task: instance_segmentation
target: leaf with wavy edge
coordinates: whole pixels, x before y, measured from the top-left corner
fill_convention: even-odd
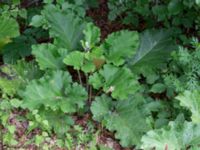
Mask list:
[[[124,64],[125,60],[128,58],[129,58],[135,54],[139,44],[139,37],[137,32],[135,31],[122,30],[122,31],[115,32],[109,35],[106,39],[102,45],[103,49],[104,49],[106,58],[107,58],[107,62],[112,63],[117,66]]]
[[[46,44],[44,44],[34,45],[32,47],[32,54],[36,57],[36,61],[37,61],[39,65],[41,70],[50,69],[59,69],[64,67],[64,63],[62,62],[64,57],[67,53],[67,50],[62,48],[59,48],[54,45],[50,43]]]
[[[117,67],[113,65],[109,64],[105,64],[102,69],[99,70],[99,72],[94,74],[89,77],[89,81],[92,86],[97,89],[99,89],[101,86],[103,89],[103,91],[108,93],[110,92],[112,97],[120,100],[124,100],[124,99],[128,98],[128,96],[136,93],[140,87],[140,86],[137,80],[137,76],[134,75],[128,68],[124,67]]]
[[[47,5],[42,12],[42,14],[45,18],[46,21],[49,26],[50,36],[54,38],[56,38],[57,45],[69,49],[67,50],[72,50],[80,48],[80,40],[82,39],[83,35],[83,31],[85,27],[86,23],[81,19],[77,16],[76,17],[73,13],[67,14],[62,10],[53,5]]]
[[[192,112],[192,114],[191,118],[194,123],[200,123],[200,92],[196,90],[192,91],[193,92],[189,91],[186,91],[182,94],[179,95],[175,98],[178,99],[180,101],[180,105],[186,108]]]
[[[170,53],[174,50],[178,49],[177,48],[174,44],[173,40],[171,38],[171,32],[166,30],[147,30],[143,32],[140,37],[140,45],[138,50],[133,58],[128,61],[129,65],[133,70],[134,71],[139,72],[148,68],[155,68],[162,64],[164,62],[170,57]]]
[[[170,122],[168,126],[165,128],[158,129],[156,130],[152,130],[148,132],[147,133],[147,134],[142,137],[142,144],[141,148],[145,150],[150,150],[154,148],[157,150],[164,150],[166,149],[171,150],[175,150],[186,149],[190,146],[196,146],[200,144],[200,125],[198,124],[194,124],[191,122],[189,122],[185,121],[184,123],[174,121],[176,122]]]
[[[93,116],[94,119],[102,123],[105,127],[111,131],[116,131],[115,136],[118,139],[120,139],[120,142],[124,147],[136,145],[140,144],[140,140],[143,134],[144,133],[151,129],[150,125],[148,124],[144,113],[142,108],[141,108],[144,101],[144,100],[141,96],[137,95],[133,96],[134,97],[129,97],[129,99],[122,101],[114,101],[109,97],[105,95],[100,96],[102,97],[96,97],[95,101],[92,104],[91,109]]]
[[[10,39],[16,37],[20,35],[19,30],[19,26],[16,20],[8,16],[0,16],[0,49],[6,44],[10,42],[12,40]]]
[[[76,112],[78,108],[83,108],[84,105],[87,98],[87,93],[84,88],[80,85],[76,83],[72,83],[72,81],[71,77],[68,72],[58,71],[54,71],[37,80],[34,80],[29,83],[26,88],[22,95],[24,100],[24,102],[23,107],[27,108],[31,110],[38,109],[44,106],[51,109],[52,110],[61,110],[65,113],[71,113]]]

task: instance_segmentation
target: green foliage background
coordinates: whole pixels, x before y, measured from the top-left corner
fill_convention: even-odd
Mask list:
[[[23,2],[18,0],[2,1],[0,5],[0,54],[2,59],[0,69],[0,91],[1,95],[0,102],[0,148],[12,148],[17,149],[32,145],[39,149],[56,149],[61,148],[69,150],[77,149],[100,150],[115,149],[98,140],[105,132],[109,132],[113,141],[122,147],[148,150],[153,149],[160,150],[167,149],[171,150],[194,149],[199,149],[200,143],[200,49],[199,37],[200,21],[199,15],[200,5],[200,0],[187,0],[143,0],[139,1],[125,0],[108,0],[108,23],[122,23],[124,29],[111,33],[103,40],[102,35],[102,30],[88,14],[88,10],[98,9],[98,1],[84,0],[61,0],[27,1],[27,7],[23,7]],[[22,137],[27,137],[25,141],[17,136],[19,125],[25,122],[26,127]]]

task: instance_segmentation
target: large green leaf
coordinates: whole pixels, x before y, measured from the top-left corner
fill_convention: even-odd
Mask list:
[[[81,19],[76,16],[72,13],[70,13],[66,14],[63,10],[59,9],[53,5],[47,5],[42,12],[42,14],[45,18],[48,24],[50,33],[50,36],[56,38],[56,42],[60,45],[59,46],[69,49],[67,50],[72,50],[76,49],[80,47],[80,40],[82,39],[83,35],[83,30],[85,27],[85,22]]]
[[[7,16],[0,16],[0,48],[1,48],[11,40],[9,39],[16,37],[20,34],[19,31],[19,26],[16,20]]]
[[[18,36],[19,34],[19,26],[16,20],[7,16],[0,16],[0,21],[1,19],[0,26],[0,39],[12,38]]]
[[[168,15],[176,15],[181,13],[182,10],[183,12],[184,7],[183,3],[181,1],[177,0],[171,0],[168,5],[168,9],[169,13]]]
[[[31,38],[26,35],[22,35],[24,36],[20,36],[14,39],[13,38],[13,42],[7,44],[3,49],[3,57],[4,63],[12,63],[12,64],[16,63],[17,60],[24,57],[29,56],[31,53],[31,45],[36,43],[35,42],[35,41],[31,39],[31,40],[29,39]]]
[[[142,144],[141,148],[145,150],[150,150],[154,148],[157,150],[166,150],[164,149],[173,150],[177,150],[186,149],[191,146],[198,146],[200,143],[200,125],[198,124],[194,124],[190,122],[186,122],[186,120],[184,123],[180,122],[170,122],[168,127],[160,129],[148,131],[146,135],[142,137]]]
[[[103,91],[108,93],[110,92],[112,97],[118,99],[122,100],[128,98],[128,96],[137,92],[139,88],[140,87],[138,83],[137,78],[128,68],[124,67],[116,67],[110,64],[105,64],[107,65],[104,65],[103,69],[99,70],[99,72],[94,74],[93,75],[89,77],[89,81],[92,86],[97,89],[98,89],[101,87],[103,87]]]
[[[63,60],[64,56],[67,54],[67,50],[62,48],[58,48],[54,45],[49,43],[50,44],[45,44],[33,45],[32,48],[32,54],[36,57],[36,61],[37,61],[39,65],[42,70],[49,68],[50,69],[59,69],[63,67],[64,67]]]
[[[192,91],[193,92],[189,91],[185,91],[182,95],[181,93],[180,95],[176,97],[180,102],[180,105],[188,109],[192,112],[192,117],[191,115],[192,122],[196,123],[200,123],[200,92],[196,90]]]
[[[95,64],[93,60],[94,60],[95,56],[93,56],[93,53],[88,53],[76,51],[74,51],[70,53],[64,58],[63,62],[67,65],[72,66],[77,70],[81,70],[86,73],[93,72],[94,72],[96,68]]]
[[[113,64],[118,66],[123,64],[124,63],[126,59],[132,57],[136,52],[137,47],[138,49],[139,42],[139,38],[138,33],[134,31],[122,30],[123,31],[115,32],[113,33],[108,36],[102,46],[104,46],[103,47],[105,51],[105,55],[107,59],[107,61],[113,63]]]
[[[147,68],[155,68],[162,64],[164,62],[169,58],[170,54],[173,50],[176,50],[176,46],[175,46],[173,41],[171,38],[171,32],[166,30],[148,30],[141,34],[140,43],[139,49],[137,51],[135,56],[130,60],[129,59],[129,64],[132,69],[138,71],[143,70]]]
[[[84,105],[84,103],[87,98],[87,93],[84,88],[76,83],[72,83],[72,81],[71,77],[68,72],[59,71],[55,71],[53,72],[48,74],[38,80],[34,80],[29,84],[27,86],[25,90],[22,95],[24,99],[24,102],[23,107],[27,108],[31,110],[38,109],[42,106],[48,107],[53,110],[61,110],[66,113],[75,112],[78,108],[82,108]]]
[[[141,104],[143,104],[143,98],[140,96],[135,96],[123,101],[114,101],[109,97],[108,97],[104,95],[100,97],[96,97],[95,101],[92,103],[91,110],[93,114],[93,118],[98,121],[102,123],[105,127],[111,131],[116,131],[115,137],[120,140],[120,142],[124,147],[133,145],[140,144],[140,140],[143,134],[144,133],[150,129],[151,129],[149,124],[148,124],[145,116],[141,107]]]
[[[84,39],[86,40],[80,42],[82,42],[82,45],[86,51],[87,51],[95,47],[98,42],[99,44],[100,40],[100,36],[101,32],[100,34],[100,29],[92,23],[87,23],[86,27],[83,32],[85,37]]]
[[[80,70],[83,65],[84,59],[84,53],[77,51],[73,51],[75,52],[72,52],[65,57],[63,61],[64,63],[70,66],[72,66],[75,68],[73,69]]]

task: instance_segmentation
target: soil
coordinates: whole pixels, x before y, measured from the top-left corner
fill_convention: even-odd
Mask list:
[[[109,0],[99,0],[99,8],[92,8],[87,11],[87,15],[93,19],[95,24],[101,29],[101,39],[105,39],[107,36],[109,34],[116,31],[120,31],[119,30],[128,28],[129,27],[118,22],[110,22],[108,19],[108,14],[109,10],[107,5],[107,1]]]

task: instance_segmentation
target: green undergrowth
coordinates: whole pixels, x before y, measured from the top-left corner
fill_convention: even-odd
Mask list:
[[[44,0],[39,8],[20,8],[20,1],[7,2],[0,4],[0,51],[3,61],[0,70],[0,91],[1,95],[0,104],[0,144],[1,148],[14,149],[27,149],[31,146],[44,150],[61,149],[107,150],[114,149],[114,142],[124,148],[131,148],[149,150],[153,149],[160,150],[195,150],[200,148],[200,88],[199,84],[200,70],[200,44],[197,37],[188,36],[184,34],[185,28],[199,29],[198,17],[194,18],[190,13],[195,15],[199,9],[199,1],[191,2],[184,0],[184,2],[171,0],[164,2],[159,1],[153,2],[131,2],[131,6],[136,3],[132,9],[125,5],[130,1],[108,1],[108,5],[111,10],[108,15],[113,20],[119,15],[125,12],[127,16],[123,17],[123,23],[130,23],[130,15],[137,14],[149,23],[147,19],[156,16],[155,23],[143,31],[124,29],[109,34],[105,39],[101,39],[101,29],[93,23],[91,18],[86,15],[89,8],[98,9],[96,1],[81,0],[75,1],[71,0],[67,1],[61,0],[54,1]],[[110,133],[111,144],[107,143],[101,139],[105,131]],[[165,25],[157,30],[154,24],[161,22]],[[180,17],[183,12],[191,17],[186,18],[185,22]],[[123,3],[122,8],[115,10],[119,3]],[[22,124],[25,124],[24,130],[20,133]],[[147,6],[154,3],[151,11]],[[162,8],[166,8],[167,12],[160,12]],[[178,34],[173,31],[177,29],[181,30]],[[180,23],[175,22],[178,18]]]

